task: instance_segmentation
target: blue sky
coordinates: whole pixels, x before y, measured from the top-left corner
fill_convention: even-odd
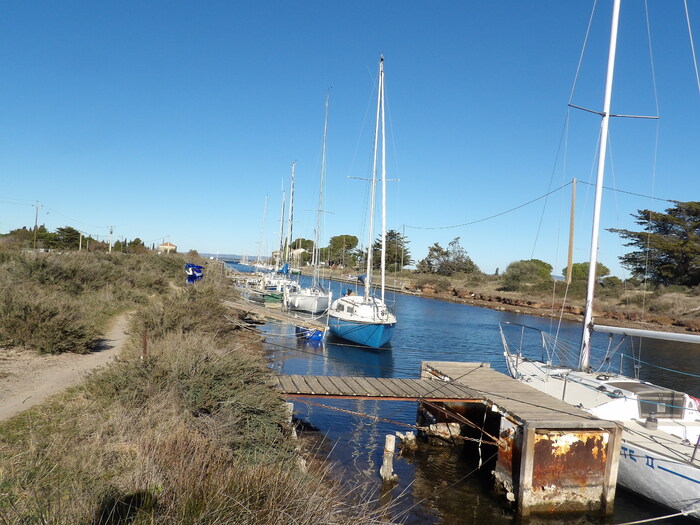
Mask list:
[[[69,225],[103,238],[113,224],[115,238],[140,238],[148,244],[168,239],[184,251],[258,254],[276,248],[283,185],[288,190],[291,161],[297,161],[294,236],[312,238],[317,205],[325,95],[330,95],[323,244],[334,234],[366,235],[367,184],[354,178],[369,175],[378,58],[384,54],[386,75],[388,178],[401,180],[388,183],[388,227],[405,232],[414,258],[423,258],[434,241],[446,246],[456,236],[481,269],[490,273],[518,259],[541,258],[559,270],[565,265],[570,187],[514,212],[468,226],[443,228],[476,221],[518,206],[576,178],[593,183],[599,117],[567,108],[593,3],[589,1],[331,2],[68,2],[6,2],[0,22],[0,232],[34,224],[34,202],[40,202],[39,223],[50,229]],[[605,184],[627,191],[677,200],[698,200],[700,102],[682,1],[649,0],[649,13],[659,110],[655,103],[643,2],[626,0],[623,6],[612,113],[662,116],[660,121],[616,120],[611,124],[611,158]],[[572,103],[601,110],[611,0],[599,0]],[[633,227],[630,214],[641,208],[665,209],[671,204],[621,193],[605,192],[602,227]],[[578,185],[575,261],[586,261],[589,252],[591,186]],[[616,258],[626,251],[615,234],[602,233],[600,260],[622,276]],[[691,1],[689,18],[700,35],[700,5]],[[264,196],[270,197],[261,244]],[[656,133],[660,136],[654,171]]]

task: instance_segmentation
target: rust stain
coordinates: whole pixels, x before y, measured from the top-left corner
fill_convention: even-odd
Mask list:
[[[607,441],[609,436],[607,432],[593,432],[589,431],[579,432],[571,431],[566,433],[558,432],[549,432],[545,434],[538,434],[535,439],[534,464],[532,483],[533,491],[550,491],[552,487],[559,491],[590,486],[602,486],[605,470]]]

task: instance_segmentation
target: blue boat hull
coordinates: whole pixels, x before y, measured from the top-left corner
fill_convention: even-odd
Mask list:
[[[380,348],[389,342],[393,334],[395,324],[381,324],[359,323],[346,321],[329,316],[329,328],[332,334],[338,337],[348,340],[357,344],[376,348]]]

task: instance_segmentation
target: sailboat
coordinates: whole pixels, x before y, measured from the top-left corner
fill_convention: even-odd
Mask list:
[[[325,167],[328,114],[328,97],[326,95],[324,128],[321,167],[319,198],[317,213],[317,224],[314,233],[314,241],[312,257],[313,276],[311,286],[288,292],[285,297],[285,303],[288,309],[316,314],[324,312],[328,309],[331,298],[330,291],[324,289],[320,283],[320,249],[319,245],[325,181]]]
[[[333,301],[328,312],[328,324],[332,334],[360,345],[378,348],[387,344],[391,339],[397,319],[384,302],[385,278],[386,211],[385,198],[386,173],[385,158],[384,72],[382,56],[379,63],[379,74],[376,119],[374,142],[374,152],[369,213],[368,243],[366,261],[366,276],[363,296],[349,294]],[[382,160],[382,240],[381,263],[381,298],[373,296],[371,292],[372,285],[374,220],[380,123],[381,117]]]
[[[300,288],[297,282],[290,278],[289,264],[285,257],[286,250],[283,238],[284,231],[285,195],[283,190],[282,205],[280,220],[279,246],[275,260],[275,271],[264,275],[261,282],[261,289],[265,303],[281,303],[286,293],[297,291]],[[293,161],[291,171],[291,181],[290,210],[293,202],[295,164]]]
[[[501,323],[500,331],[508,370],[513,377],[539,390],[589,412],[596,417],[619,422],[622,429],[618,483],[633,492],[676,511],[677,515],[685,515],[700,519],[700,401],[687,394],[632,377],[628,377],[611,369],[610,355],[606,355],[600,368],[594,370],[590,363],[591,336],[593,331],[632,337],[652,338],[683,342],[700,343],[700,336],[606,326],[594,324],[592,315],[597,263],[598,235],[615,57],[620,0],[614,0],[612,27],[600,138],[587,293],[581,342],[576,363],[567,363],[563,356],[566,347],[557,338],[538,329],[510,323]],[[532,329],[543,349],[538,360],[523,354],[528,340],[523,335]]]

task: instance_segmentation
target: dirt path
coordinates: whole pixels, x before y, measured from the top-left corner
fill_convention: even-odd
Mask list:
[[[126,331],[129,314],[123,314],[116,318],[102,340],[99,350],[86,354],[40,355],[34,352],[9,349],[0,349],[0,420],[8,419],[18,413],[42,402],[51,396],[79,383],[93,369],[111,362],[121,349],[128,338]]]

